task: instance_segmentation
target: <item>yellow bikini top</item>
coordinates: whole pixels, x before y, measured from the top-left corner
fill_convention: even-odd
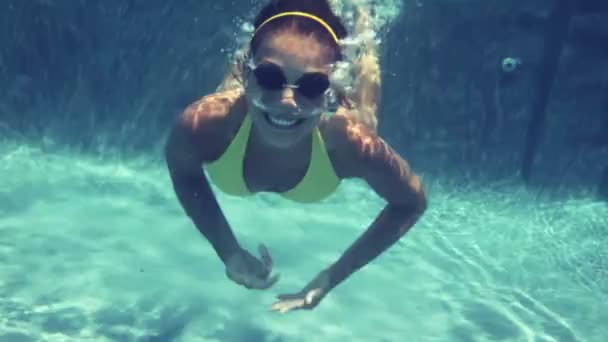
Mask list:
[[[341,181],[336,175],[326,150],[324,142],[318,128],[314,128],[313,134],[311,158],[307,172],[302,179],[295,187],[288,191],[279,194],[284,197],[302,203],[308,203],[320,201],[333,193]],[[245,182],[243,174],[243,163],[252,125],[251,118],[247,114],[236,135],[227,149],[219,159],[205,165],[206,170],[213,183],[225,193],[242,197],[252,195]]]

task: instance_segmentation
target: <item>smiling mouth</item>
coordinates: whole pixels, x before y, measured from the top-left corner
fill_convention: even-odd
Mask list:
[[[273,116],[266,112],[263,112],[264,116],[266,120],[271,126],[282,129],[290,129],[296,127],[305,121],[306,120],[302,118],[300,119],[284,119]]]

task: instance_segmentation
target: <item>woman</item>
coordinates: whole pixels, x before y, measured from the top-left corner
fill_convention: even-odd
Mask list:
[[[336,262],[324,269],[298,293],[280,296],[271,308],[280,312],[314,308],[329,291],[392,245],[411,228],[426,209],[426,197],[419,179],[400,156],[375,133],[375,117],[380,85],[377,61],[370,40],[366,44],[367,49],[357,61],[355,88],[350,100],[341,95],[338,107],[332,115],[321,115],[327,110],[332,91],[336,91],[329,76],[342,57],[341,40],[346,37],[346,30],[325,0],[277,0],[266,5],[257,16],[247,58],[239,67],[235,79],[242,79],[242,85],[206,96],[189,106],[178,118],[166,145],[166,160],[176,194],[187,215],[210,243],[225,266],[227,277],[248,288],[267,289],[278,280],[278,275],[272,276],[272,259],[263,244],[259,247],[260,260],[239,245],[210,187],[210,180],[222,191],[231,195],[246,196],[261,192],[276,192],[289,199],[303,203],[320,201],[334,192],[342,179],[357,178],[365,180],[375,192],[388,203],[364,234],[348,248]],[[366,18],[362,12],[357,26],[363,25]],[[206,177],[201,168],[206,170],[210,179]]]

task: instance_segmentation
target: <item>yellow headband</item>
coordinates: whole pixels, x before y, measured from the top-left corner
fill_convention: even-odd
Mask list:
[[[337,36],[330,26],[326,22],[319,18],[315,16],[308,13],[300,12],[284,12],[273,16],[264,21],[256,30],[254,33],[254,35],[266,24],[271,21],[278,18],[286,16],[299,16],[309,18],[314,20],[321,24],[330,34],[336,43],[339,43],[339,40]]]

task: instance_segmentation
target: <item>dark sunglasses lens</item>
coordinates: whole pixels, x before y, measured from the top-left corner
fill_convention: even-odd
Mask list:
[[[253,70],[254,74],[256,78],[258,84],[263,88],[271,90],[279,90],[283,87],[286,82],[285,77],[281,69],[277,66],[273,64],[269,63],[262,63]]]
[[[329,87],[330,83],[327,75],[320,73],[312,73],[305,75],[298,80],[298,91],[303,95],[309,98],[315,98],[321,96]]]

